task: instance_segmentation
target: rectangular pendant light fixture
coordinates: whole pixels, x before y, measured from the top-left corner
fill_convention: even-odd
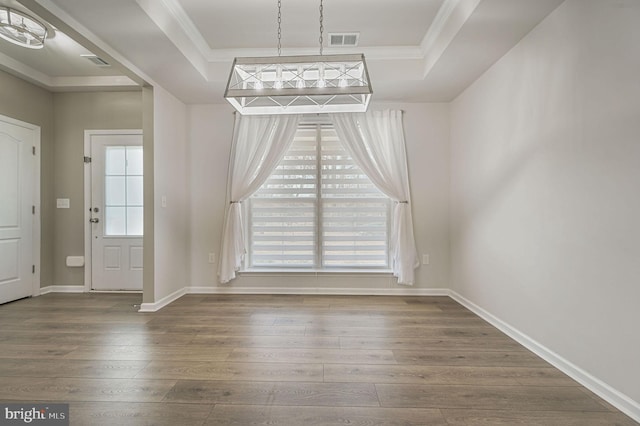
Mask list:
[[[272,57],[235,58],[224,96],[242,115],[325,113],[348,112],[366,112],[372,93],[372,89],[364,56],[363,54],[339,54],[335,55],[276,56]]]

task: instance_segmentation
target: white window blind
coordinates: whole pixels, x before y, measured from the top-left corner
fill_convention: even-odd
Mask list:
[[[385,269],[389,267],[388,235],[389,231],[390,200],[378,190],[355,164],[340,142],[332,125],[300,125],[290,148],[274,172],[257,193],[250,198],[248,205],[249,241],[250,252],[248,258],[248,268],[275,268],[340,269],[348,268]]]

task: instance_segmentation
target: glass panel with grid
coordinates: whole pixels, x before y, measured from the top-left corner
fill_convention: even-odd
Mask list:
[[[105,196],[104,229],[104,236],[143,236],[143,179],[142,146],[106,146],[105,151],[105,183],[104,192]]]

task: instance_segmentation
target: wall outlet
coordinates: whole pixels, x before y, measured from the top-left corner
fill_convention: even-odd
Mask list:
[[[429,254],[423,254],[422,260],[422,264],[425,265],[429,265],[430,263],[430,261]]]
[[[209,253],[208,256],[208,263],[213,263],[211,264],[215,263],[215,253]]]

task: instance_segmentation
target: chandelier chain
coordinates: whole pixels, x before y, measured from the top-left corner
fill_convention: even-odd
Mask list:
[[[278,0],[278,21],[277,19],[278,25],[278,29],[277,34],[278,42],[277,46],[278,56],[281,56],[281,51],[282,47],[281,40],[282,35],[281,30],[282,15],[281,14],[281,0]]]
[[[320,35],[319,39],[320,49],[320,56],[324,55],[323,54],[323,30],[324,32],[323,21],[324,18],[323,13],[323,0],[320,0],[320,4],[319,8],[320,14],[320,21],[319,19],[320,25]]]

